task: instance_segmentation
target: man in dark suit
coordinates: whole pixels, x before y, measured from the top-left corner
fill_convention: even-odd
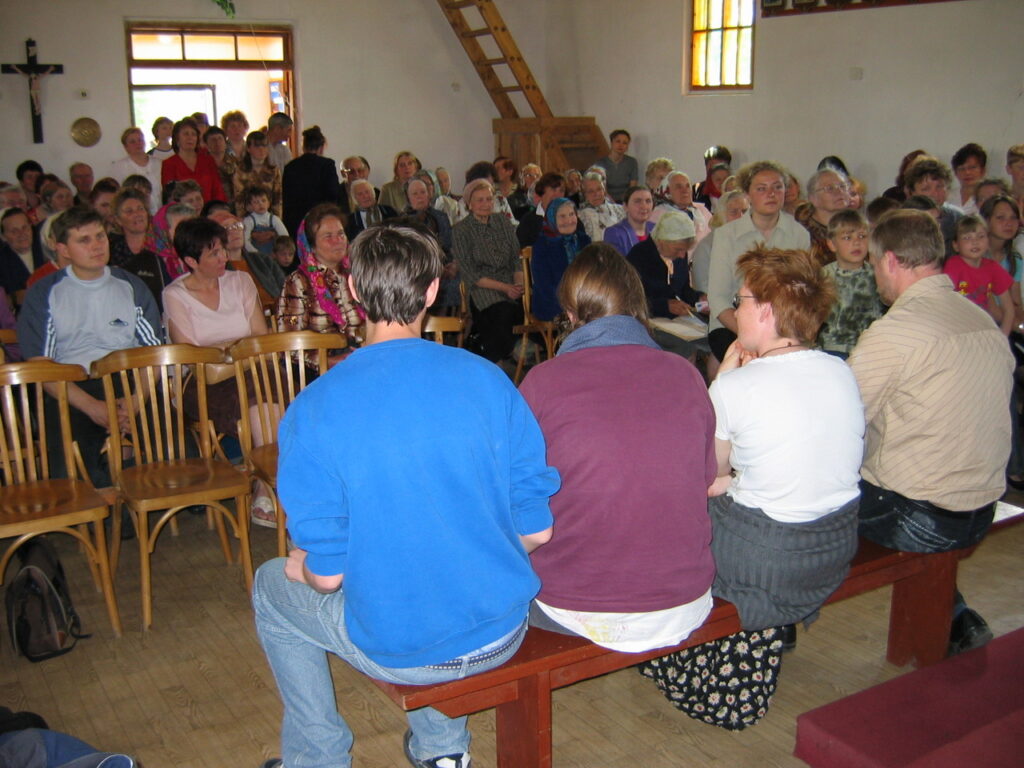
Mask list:
[[[283,171],[282,187],[283,223],[294,238],[306,213],[319,203],[335,203],[339,200],[340,186],[335,162],[330,158],[323,156],[327,142],[319,127],[314,126],[303,131],[303,154],[286,165]]]
[[[349,214],[346,229],[346,233],[350,241],[366,228],[382,223],[394,217],[398,216],[398,212],[390,206],[377,203],[375,190],[371,183],[363,178],[352,183],[352,193],[356,203],[356,209]]]

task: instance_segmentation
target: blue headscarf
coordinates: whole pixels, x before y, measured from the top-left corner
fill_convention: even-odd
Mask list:
[[[567,263],[571,264],[580,250],[578,237],[575,231],[570,235],[565,235],[559,232],[557,226],[557,211],[566,204],[572,205],[575,211],[575,204],[567,198],[561,197],[552,200],[548,205],[545,211],[545,219],[542,229],[544,236],[551,239],[560,239],[567,258]]]

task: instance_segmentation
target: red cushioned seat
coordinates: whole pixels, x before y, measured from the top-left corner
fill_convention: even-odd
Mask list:
[[[910,766],[917,768],[1021,766],[1024,760],[1024,628],[994,640],[985,647],[908,674],[798,716],[795,755],[816,768],[891,768]]]

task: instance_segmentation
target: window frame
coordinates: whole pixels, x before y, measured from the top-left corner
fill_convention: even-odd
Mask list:
[[[755,57],[757,40],[756,29],[760,16],[758,0],[752,0],[752,13],[750,26],[725,27],[723,11],[723,26],[697,30],[695,23],[695,16],[697,8],[697,0],[690,0],[686,4],[686,43],[684,51],[683,84],[685,94],[741,93],[753,91],[756,82]],[[751,83],[745,84],[698,85],[694,81],[696,58],[694,52],[697,34],[718,30],[724,31],[727,29],[750,29],[750,57]]]
[[[127,21],[125,25],[125,35],[126,55],[129,69],[136,68],[214,69],[223,68],[246,70],[281,69],[290,73],[294,71],[293,28],[281,25],[249,25],[227,24]],[[184,59],[184,45],[182,45],[182,57],[173,59],[136,59],[133,55],[132,35],[137,33],[150,34],[168,34],[182,36],[188,34],[230,36],[235,37],[235,49],[237,58],[238,36],[280,35],[283,39],[283,58],[279,60],[201,59]]]

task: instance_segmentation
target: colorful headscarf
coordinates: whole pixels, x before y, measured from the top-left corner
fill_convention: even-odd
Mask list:
[[[170,233],[170,225],[167,214],[168,210],[174,203],[170,203],[161,207],[151,222],[153,235],[152,246],[147,242],[144,247],[153,250],[161,259],[169,276],[172,280],[189,272],[175,251]]]
[[[567,259],[567,263],[571,264],[580,250],[578,237],[575,231],[570,235],[565,235],[559,232],[557,226],[557,213],[564,205],[569,204],[575,209],[575,204],[567,198],[560,197],[552,200],[548,205],[545,211],[545,220],[542,226],[542,232],[545,237],[554,240],[561,240]]]
[[[307,276],[313,289],[319,306],[331,319],[339,329],[344,329],[348,324],[343,312],[328,290],[326,283],[326,274],[329,268],[318,261],[308,242],[304,220],[300,225],[296,239],[297,250],[299,257],[299,267]],[[347,252],[341,264],[347,273],[351,264]],[[363,317],[363,309],[357,305],[357,310]]]

